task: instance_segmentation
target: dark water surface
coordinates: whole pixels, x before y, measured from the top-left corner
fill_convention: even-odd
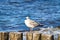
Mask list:
[[[26,30],[30,29],[26,27],[24,23],[25,17],[28,16],[32,19],[43,24],[47,25],[51,25],[55,27],[58,26],[60,26],[60,1],[59,3],[60,0],[32,0],[28,1],[20,0],[15,1],[17,0],[13,1],[8,0],[10,1],[3,1],[1,0],[0,3],[0,31],[7,31],[14,30],[12,31],[22,30]]]

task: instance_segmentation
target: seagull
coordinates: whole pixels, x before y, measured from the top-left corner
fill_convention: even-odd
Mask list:
[[[32,28],[36,27],[40,25],[42,25],[37,22],[33,20],[32,20],[28,17],[27,16],[25,21],[24,21],[26,26],[30,28],[31,32],[32,30]]]

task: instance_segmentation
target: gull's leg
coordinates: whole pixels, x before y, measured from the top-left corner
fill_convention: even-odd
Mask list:
[[[32,28],[30,28],[30,32],[32,32]]]

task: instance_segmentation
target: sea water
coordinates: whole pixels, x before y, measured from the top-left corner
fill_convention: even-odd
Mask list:
[[[24,23],[25,17],[28,16],[33,20],[34,20],[45,25],[49,25],[48,26],[50,25],[54,27],[59,26],[60,26],[60,1],[59,3],[60,0],[33,0],[29,1],[19,0],[12,0],[14,1],[10,0],[12,1],[8,0],[5,1],[3,0],[4,1],[0,0],[0,31],[10,31],[14,30],[12,31],[25,30],[29,30],[29,29]]]

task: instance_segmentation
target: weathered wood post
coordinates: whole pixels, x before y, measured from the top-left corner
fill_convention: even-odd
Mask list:
[[[41,36],[41,40],[54,40],[54,36],[50,34],[42,34]]]
[[[23,33],[19,32],[10,32],[9,35],[9,40],[23,40]]]
[[[41,33],[33,33],[33,40],[41,40]]]
[[[41,34],[39,33],[34,33],[28,32],[26,35],[26,39],[29,40],[41,40]]]
[[[27,33],[26,34],[26,40],[33,40],[33,33],[29,32]]]
[[[60,33],[58,36],[58,40],[60,40]]]
[[[9,38],[9,33],[7,32],[0,32],[0,40],[8,40]]]
[[[2,39],[1,36],[2,33],[0,31],[0,40]]]

